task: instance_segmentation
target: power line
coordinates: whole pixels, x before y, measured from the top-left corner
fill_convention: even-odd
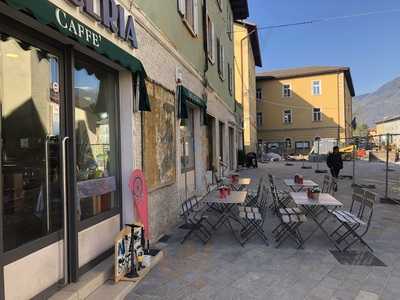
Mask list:
[[[400,12],[400,8],[394,8],[396,9],[380,10],[354,14],[338,16],[323,18],[307,20],[299,22],[291,23],[287,23],[274,25],[264,26],[260,26],[256,29],[258,30],[279,29],[279,28],[290,27],[308,25],[317,23],[328,22],[332,21],[348,19],[353,18],[364,17],[374,15],[392,13],[398,13]],[[245,30],[241,31],[238,32],[245,32]]]

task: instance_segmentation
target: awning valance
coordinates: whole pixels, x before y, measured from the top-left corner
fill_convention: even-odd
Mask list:
[[[207,100],[199,97],[188,89],[181,85],[178,85],[177,89],[178,111],[178,118],[183,119],[187,119],[188,117],[188,111],[187,104],[188,102],[199,107],[203,110],[203,111],[206,116],[207,106]]]
[[[87,26],[53,4],[45,0],[25,1],[27,0],[5,0],[9,5],[16,9],[26,11],[42,24],[50,26],[67,36],[92,49],[111,60],[126,68],[136,75],[139,75],[141,88],[139,109],[146,111],[150,111],[150,104],[145,83],[146,73],[141,62],[133,56]],[[87,31],[90,32],[91,38],[87,38]],[[85,32],[85,34],[80,33]]]

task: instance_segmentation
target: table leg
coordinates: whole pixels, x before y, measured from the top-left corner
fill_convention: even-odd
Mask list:
[[[329,212],[326,207],[322,207],[327,211],[327,215],[323,220],[319,221],[317,216],[314,213],[313,208],[311,208],[307,206],[303,206],[303,209],[307,212],[307,216],[310,216],[314,221],[317,225],[317,227],[312,231],[310,235],[309,235],[304,239],[304,243],[305,242],[311,238],[318,230],[318,228],[322,231],[331,243],[340,251],[341,251],[341,249],[334,239],[332,239],[330,235],[325,229],[323,225],[328,219],[330,215]]]

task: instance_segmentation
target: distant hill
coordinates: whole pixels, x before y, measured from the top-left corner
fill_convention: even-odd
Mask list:
[[[385,84],[374,92],[358,96],[353,98],[353,114],[357,119],[359,124],[365,123],[370,127],[375,127],[375,122],[391,116],[400,115],[400,77],[399,77]]]

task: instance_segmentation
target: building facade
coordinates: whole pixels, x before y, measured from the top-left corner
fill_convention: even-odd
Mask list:
[[[281,70],[257,74],[257,119],[259,144],[263,146],[263,151],[275,150],[279,148],[281,153],[289,154],[296,153],[306,153],[310,151],[316,138],[329,138],[340,139],[344,144],[352,135],[351,123],[352,119],[352,98],[355,94],[349,67],[306,67],[295,69]]]
[[[395,117],[390,117],[386,118],[383,120],[376,122],[376,133],[379,144],[386,143],[388,134],[390,135],[389,139],[389,143],[393,145],[397,150],[400,149],[400,116],[393,116]]]
[[[262,62],[257,27],[256,25],[245,21],[237,21],[234,25],[235,57],[235,99],[243,108],[243,142],[245,152],[256,152],[257,144],[257,134],[256,111],[257,106],[256,101],[256,67],[262,67]]]
[[[243,0],[221,1],[167,1],[89,0],[8,0],[0,3],[0,93],[2,120],[2,199],[0,209],[1,234],[0,241],[1,270],[0,275],[1,299],[29,299],[36,296],[44,297],[65,284],[79,281],[80,276],[113,252],[114,237],[125,223],[131,223],[136,219],[128,183],[133,169],[143,169],[148,187],[150,238],[154,242],[177,223],[180,204],[187,196],[205,194],[207,169],[218,172],[221,158],[230,171],[236,169],[237,131],[241,126],[236,119],[233,80],[233,39],[231,35],[234,20],[248,18],[247,2]]]

